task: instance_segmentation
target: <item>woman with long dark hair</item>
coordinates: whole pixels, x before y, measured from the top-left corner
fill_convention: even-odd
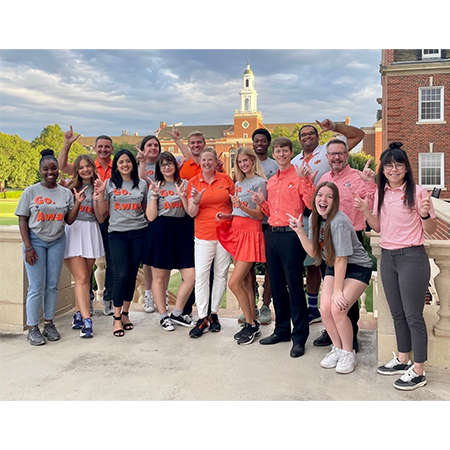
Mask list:
[[[134,327],[129,318],[129,311],[135,288],[136,278],[141,260],[144,238],[147,226],[147,220],[145,216],[145,211],[147,200],[147,183],[143,180],[139,179],[137,163],[132,153],[127,150],[120,150],[114,155],[111,179],[104,181],[96,180],[95,185],[98,194],[94,194],[94,199],[98,204],[99,213],[103,214],[109,210],[110,219],[108,231],[112,257],[114,266],[114,288],[113,292],[114,314],[114,321],[113,334],[118,337],[124,336],[124,331],[132,330]]]
[[[71,225],[76,219],[80,206],[85,199],[85,188],[78,191],[73,187],[73,194],[66,188],[58,184],[59,168],[53,150],[47,149],[41,152],[39,168],[43,181],[26,188],[22,194],[15,212],[19,219],[19,227],[23,243],[24,262],[29,284],[26,303],[27,324],[29,328],[27,339],[30,344],[36,346],[45,344],[47,339],[55,342],[61,338],[53,322],[58,298],[58,284],[63,263],[66,240],[66,236],[64,232],[65,224]],[[45,325],[42,334],[39,328],[41,306],[43,307]]]
[[[80,191],[84,189],[85,198],[80,206],[76,221],[71,225],[65,227],[66,239],[66,246],[64,256],[65,265],[73,275],[75,282],[75,312],[72,322],[72,329],[80,329],[80,337],[85,338],[93,337],[92,319],[90,313],[90,280],[95,260],[105,254],[99,224],[105,219],[97,211],[97,204],[93,202],[94,182],[99,178],[93,159],[88,155],[79,155],[74,162],[73,169],[74,176],[68,187],[71,190]]]
[[[195,277],[194,260],[194,241],[186,222],[186,212],[187,204],[186,189],[187,181],[180,178],[178,165],[174,156],[167,151],[159,155],[156,161],[155,174],[155,181],[150,180],[150,195],[146,211],[148,219],[152,224],[152,235],[147,237],[144,251],[143,262],[151,267],[153,280],[152,285],[152,291],[159,314],[161,327],[168,332],[174,330],[173,323],[188,327],[192,327],[192,322],[189,316],[182,314],[184,306],[194,286]],[[169,318],[165,297],[166,281],[172,269],[178,269],[182,277],[182,281],[178,289],[175,307]]]
[[[347,314],[348,310],[358,299],[368,286],[370,280],[373,265],[371,260],[358,238],[355,230],[351,221],[339,208],[339,191],[335,183],[324,181],[317,186],[312,201],[312,212],[309,219],[309,236],[307,236],[302,226],[302,215],[297,218],[290,215],[289,225],[297,234],[306,252],[320,264],[323,258],[326,263],[325,273],[321,292],[320,303],[322,319],[333,344],[332,349],[322,360],[320,364],[324,368],[335,368],[336,372],[342,374],[351,373],[356,367],[356,356],[353,347],[353,330],[351,322]]]
[[[424,246],[424,232],[431,234],[436,231],[437,223],[430,193],[424,188],[415,184],[409,159],[400,142],[394,142],[381,154],[378,175],[378,190],[375,195],[374,210],[370,212],[367,201],[355,196],[354,207],[363,212],[366,219],[371,228],[380,233],[381,260],[380,269],[385,295],[393,317],[398,353],[391,361],[376,370],[380,375],[403,375],[394,382],[394,387],[400,390],[412,390],[423,386],[427,383],[424,364],[427,359],[427,330],[423,315],[423,310],[430,277],[430,268],[429,259]],[[414,365],[410,359],[410,351],[414,354]]]

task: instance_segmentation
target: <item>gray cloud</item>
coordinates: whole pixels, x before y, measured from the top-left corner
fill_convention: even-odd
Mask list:
[[[171,123],[182,121],[186,125],[232,124],[235,109],[240,107],[239,91],[242,86],[242,76],[248,58],[255,76],[255,86],[258,93],[258,107],[267,123],[312,121],[329,117],[338,121],[349,115],[354,126],[369,126],[374,123],[377,107],[376,98],[381,96],[380,75],[378,71],[381,50],[92,50],[75,49],[71,50],[2,50],[0,56],[2,68],[0,79],[1,105],[1,132],[18,135],[31,141],[49,123],[58,123],[65,129],[72,124],[76,131],[89,135],[107,134],[119,135],[123,129],[143,135],[154,131],[162,120]]]

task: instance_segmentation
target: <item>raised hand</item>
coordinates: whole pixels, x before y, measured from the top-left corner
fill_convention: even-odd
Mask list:
[[[181,134],[179,130],[175,128],[175,125],[173,125],[172,128],[172,132],[168,132],[168,133],[172,138],[175,142],[175,140],[180,140],[181,138]]]
[[[363,213],[369,209],[368,203],[368,199],[366,198],[362,199],[356,192],[352,191],[352,193],[354,197],[354,207],[359,211],[363,212]]]
[[[79,193],[74,187],[73,189],[75,200],[81,203],[86,199],[86,195],[85,192],[88,187],[89,186],[85,186]]]
[[[430,192],[427,196],[422,199],[418,201],[418,209],[419,213],[422,217],[426,217],[428,215],[431,208],[431,200],[432,192]]]
[[[321,129],[319,133],[319,136],[323,133],[330,131],[332,131],[334,125],[332,121],[329,119],[325,119],[325,120],[321,122],[317,120],[316,119],[316,123],[320,126]]]
[[[230,194],[230,199],[234,208],[240,208],[241,204],[239,196],[237,194],[233,195]]]
[[[368,181],[373,180],[375,176],[375,172],[371,169],[369,167],[371,160],[372,159],[369,159],[366,164],[363,170],[364,171],[358,171],[358,173],[363,181],[367,182]]]
[[[137,154],[136,157],[139,162],[145,162],[147,157],[147,154],[143,151],[139,149],[141,148],[137,145],[136,145],[133,147],[137,150]]]
[[[302,219],[303,213],[300,214],[298,218],[296,218],[290,214],[288,213],[285,214],[289,217],[289,227],[295,231],[297,232],[297,231],[303,227],[302,223],[303,223]]]
[[[187,186],[185,183],[181,182],[180,184],[176,184],[176,190],[180,198],[185,197],[187,197]]]
[[[191,197],[195,203],[195,204],[199,204],[201,201],[202,196],[206,188],[199,192],[195,187],[196,186],[192,186],[191,193]]]
[[[70,145],[78,139],[81,135],[79,134],[75,136],[73,130],[72,126],[70,124],[70,130],[65,132],[64,135],[64,141],[65,143]]]
[[[298,176],[301,178],[306,177],[316,176],[318,172],[318,170],[314,175],[312,171],[312,170],[308,164],[303,159],[303,161],[300,167],[299,167],[296,165],[294,165],[296,171]]]
[[[252,202],[258,205],[261,205],[265,200],[264,193],[263,195],[262,191],[260,187],[259,190],[257,193],[253,191],[249,190],[246,191],[252,194]]]
[[[159,180],[156,184],[152,179],[148,178],[147,179],[149,182],[149,190],[151,191],[152,195],[158,196],[159,194],[159,192],[161,183]]]
[[[100,179],[96,179],[94,183],[94,187],[97,194],[103,193],[106,189],[107,180],[101,181]]]
[[[60,179],[59,184],[64,187],[67,188],[68,188],[70,184],[70,180],[66,180],[62,174],[61,175],[61,171],[59,177]]]

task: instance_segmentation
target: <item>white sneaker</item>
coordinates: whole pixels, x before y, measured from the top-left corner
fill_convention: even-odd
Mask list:
[[[165,318],[160,320],[161,327],[166,331],[173,331],[175,328],[173,324],[171,319],[169,317],[165,317]]]
[[[396,389],[403,390],[407,391],[416,389],[423,386],[427,384],[427,381],[425,372],[424,370],[423,375],[419,375],[415,372],[414,367],[416,366],[412,365],[400,378],[394,382],[394,386]]]
[[[104,298],[102,296],[101,303],[103,304],[104,308],[104,315],[105,315],[109,316],[114,314],[114,310],[113,301],[111,300],[104,300]]]
[[[320,363],[321,367],[328,369],[333,368],[335,368],[340,358],[342,351],[342,350],[332,345],[332,350],[324,357]]]
[[[393,352],[393,359],[389,362],[382,366],[378,367],[377,372],[382,375],[389,375],[404,374],[412,365],[411,359],[405,364],[401,363],[396,356],[395,352]]]
[[[341,350],[341,355],[335,369],[337,373],[343,374],[347,374],[353,372],[355,368],[356,364],[356,359],[354,350],[350,352],[349,351]]]
[[[150,295],[145,294],[144,299],[144,311],[148,313],[152,313],[155,311],[154,300],[152,295],[150,292]]]

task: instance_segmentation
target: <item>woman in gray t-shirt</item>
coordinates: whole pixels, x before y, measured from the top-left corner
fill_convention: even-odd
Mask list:
[[[114,267],[114,282],[113,293],[114,317],[113,334],[117,337],[124,337],[124,331],[132,330],[134,327],[129,318],[129,311],[135,288],[137,275],[141,259],[147,220],[145,216],[145,211],[147,200],[147,183],[143,180],[139,179],[136,159],[129,150],[120,150],[115,154],[112,165],[112,178],[104,181],[96,180],[95,184],[94,202],[98,202],[98,210],[100,215],[109,210],[110,217],[108,230],[111,253]]]
[[[327,265],[322,287],[320,301],[322,319],[333,344],[332,349],[321,362],[321,366],[325,368],[335,368],[337,373],[345,374],[353,371],[356,365],[355,353],[353,349],[353,336],[352,325],[347,315],[348,310],[358,299],[367,287],[370,280],[372,269],[372,262],[359,240],[350,219],[339,209],[339,190],[333,182],[324,182],[317,185],[313,198],[312,211],[309,224],[309,238],[302,227],[302,215],[298,219],[290,215],[290,227],[297,233],[304,248],[310,256],[316,258],[320,262],[323,258]]]
[[[91,157],[86,154],[77,156],[74,162],[73,169],[74,176],[69,185],[69,189],[78,191],[84,189],[85,198],[81,205],[76,219],[74,223],[65,227],[66,239],[66,247],[64,256],[65,264],[74,277],[75,285],[75,312],[72,322],[72,329],[80,329],[80,338],[93,338],[93,332],[92,319],[90,313],[90,279],[96,258],[101,258],[104,254],[103,242],[98,222],[102,223],[105,218],[98,213],[97,204],[93,202],[94,184],[95,180],[99,178],[95,164]]]
[[[64,231],[65,224],[71,224],[75,221],[80,205],[85,198],[85,189],[78,191],[74,190],[74,195],[67,189],[57,183],[59,172],[58,163],[52,150],[48,149],[41,152],[42,157],[40,161],[39,168],[43,181],[26,188],[22,194],[15,213],[19,218],[19,227],[23,243],[24,260],[29,284],[26,303],[27,324],[30,328],[27,339],[31,345],[42,345],[46,343],[45,337],[52,341],[60,340],[60,336],[53,323],[58,297],[58,289],[59,279],[63,262],[66,239]],[[42,334],[39,328],[40,316],[42,305],[43,307],[45,325]]]
[[[152,291],[156,306],[160,314],[160,323],[162,328],[167,331],[174,330],[173,323],[188,327],[192,327],[192,321],[182,314],[186,302],[193,289],[195,280],[194,257],[194,242],[191,230],[187,223],[186,213],[187,203],[186,191],[187,181],[180,178],[178,165],[174,156],[168,152],[163,152],[156,158],[155,181],[149,179],[151,196],[147,208],[147,216],[152,225],[149,229],[152,233],[147,233],[143,259],[143,263],[151,266],[153,282]],[[165,298],[166,281],[172,269],[179,269],[182,277],[182,281],[178,289],[175,307],[169,318]]]
[[[245,319],[244,327],[234,337],[239,345],[246,345],[251,344],[256,336],[260,334],[259,325],[255,318],[255,311],[254,288],[250,271],[255,262],[266,262],[265,255],[265,242],[262,230],[262,220],[264,215],[259,206],[252,202],[252,193],[261,191],[266,199],[266,177],[254,150],[246,147],[239,147],[236,153],[235,172],[236,179],[235,194],[231,198],[233,205],[232,215],[219,213],[217,217],[221,222],[217,227],[217,237],[221,244],[233,256],[234,269],[229,281],[229,287],[236,297],[242,309]]]

